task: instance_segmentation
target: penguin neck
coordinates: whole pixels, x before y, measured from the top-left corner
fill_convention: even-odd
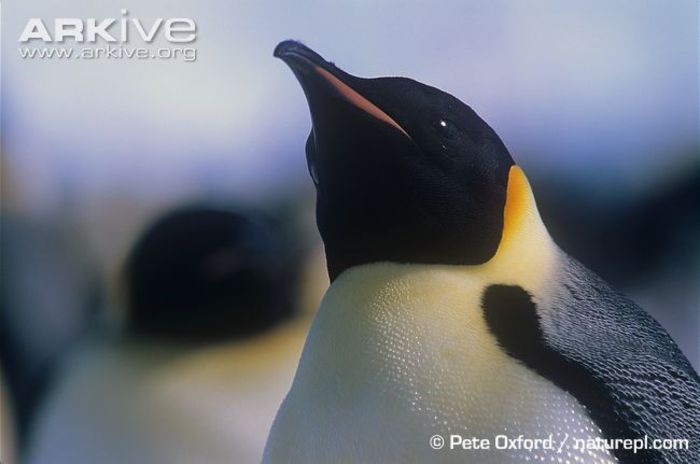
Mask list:
[[[536,281],[538,276],[547,274],[546,270],[551,270],[557,259],[559,252],[541,219],[531,187],[524,173],[518,166],[514,165],[510,168],[504,214],[504,222],[501,240],[495,254],[489,261],[482,265],[480,271],[510,282],[520,284],[527,280]]]
[[[532,191],[526,177],[519,167],[513,166],[510,171],[504,213],[504,223],[501,240],[493,257],[485,263],[476,265],[459,265],[380,262],[355,266],[341,273],[328,290],[317,315],[317,321],[337,317],[347,321],[358,316],[373,318],[378,303],[401,293],[407,300],[396,304],[411,307],[418,301],[428,308],[456,289],[467,292],[468,298],[478,302],[485,288],[494,284],[517,285],[533,295],[542,295],[549,293],[558,271],[561,252],[551,238],[540,217]],[[405,312],[411,318],[411,309]],[[347,323],[346,328],[355,324]]]
[[[503,225],[501,239],[494,255],[483,264],[469,265],[426,264],[412,263],[384,263],[380,262],[355,266],[345,270],[338,277],[350,274],[358,275],[367,272],[371,273],[374,279],[382,278],[388,281],[394,278],[394,274],[390,272],[377,275],[369,269],[373,266],[385,264],[409,267],[413,269],[428,267],[450,269],[467,277],[471,276],[480,279],[484,276],[488,276],[487,280],[499,283],[519,285],[531,291],[537,290],[545,277],[549,275],[558,261],[559,250],[551,238],[541,219],[531,187],[524,173],[517,165],[513,165],[509,170],[506,198],[503,210]],[[333,280],[332,287],[343,286],[343,278]],[[385,269],[392,269],[392,266],[386,266]]]
[[[341,273],[328,290],[317,313],[308,336],[292,389],[302,393],[306,401],[321,408],[352,407],[354,395],[363,394],[383,405],[384,400],[376,392],[389,391],[415,392],[424,399],[406,399],[417,404],[442,400],[428,397],[436,394],[435,383],[446,385],[460,384],[467,391],[478,391],[485,385],[499,385],[500,370],[490,371],[495,366],[511,366],[486,326],[480,302],[485,289],[494,284],[518,285],[537,297],[546,296],[557,272],[558,251],[540,220],[531,195],[524,195],[517,209],[511,204],[507,211],[508,219],[502,242],[493,258],[482,265],[409,264],[380,262],[355,266]],[[448,366],[437,374],[426,367],[435,359],[443,359]],[[488,382],[480,380],[487,370],[493,374]],[[464,419],[471,426],[478,425]]]

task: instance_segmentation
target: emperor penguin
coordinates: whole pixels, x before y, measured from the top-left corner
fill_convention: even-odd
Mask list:
[[[65,368],[38,414],[26,462],[32,464],[118,464],[260,463],[267,431],[292,378],[305,334],[301,329],[296,300],[298,265],[296,237],[267,215],[243,208],[206,203],[177,208],[162,215],[146,228],[129,252],[124,268],[126,318],[122,334],[94,334],[65,363]]]
[[[265,448],[264,463],[552,462],[559,463],[700,463],[700,378],[665,330],[646,312],[557,247],[540,218],[529,181],[494,130],[468,106],[448,93],[405,77],[361,78],[350,75],[299,42],[283,41],[273,52],[289,66],[302,86],[310,108],[312,129],[306,145],[306,159],[317,193],[317,225],[324,243],[330,283],[311,328],[291,387],[276,416]]]

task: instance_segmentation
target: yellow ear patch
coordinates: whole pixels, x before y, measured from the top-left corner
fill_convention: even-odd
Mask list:
[[[552,268],[557,259],[556,245],[552,241],[539,215],[534,196],[526,176],[518,166],[514,165],[509,169],[506,197],[503,213],[503,227],[501,239],[497,251],[490,261],[484,265],[482,271],[492,280],[519,285],[529,291],[540,288],[541,284],[551,276]]]
[[[376,118],[394,127],[410,138],[409,134],[392,118],[370,101],[329,72],[319,66],[315,66],[315,70],[320,74],[346,99],[355,106]]]
[[[533,201],[532,195],[528,180],[520,167],[513,165],[509,170],[506,199],[504,210],[504,220],[502,236],[498,251],[502,251],[502,249],[507,247],[513,240],[517,240],[518,236],[518,231],[522,229],[527,213],[530,208]]]

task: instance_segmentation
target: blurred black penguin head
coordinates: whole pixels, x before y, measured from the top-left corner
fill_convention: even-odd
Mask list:
[[[204,206],[189,206],[166,214],[146,229],[129,254],[124,271],[125,275],[128,330],[134,335],[164,337],[200,341],[246,337],[269,329],[293,315],[295,311],[294,297],[297,261],[295,256],[293,239],[277,224],[260,214],[236,212],[228,209]]]

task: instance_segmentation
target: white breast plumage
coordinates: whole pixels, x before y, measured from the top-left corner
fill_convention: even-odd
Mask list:
[[[268,440],[265,462],[461,462],[473,460],[480,463],[535,462],[605,463],[617,461],[607,452],[574,450],[575,439],[599,437],[600,431],[576,399],[506,354],[486,326],[481,305],[483,290],[493,283],[516,284],[528,290],[537,300],[546,299],[549,279],[556,273],[559,253],[540,221],[525,177],[512,183],[522,189],[517,205],[512,205],[500,250],[492,260],[482,266],[444,266],[379,263],[353,268],[339,277],[327,293],[311,331],[291,390],[280,410]],[[552,433],[556,450],[494,449],[496,436],[535,438],[547,438]],[[489,439],[492,449],[481,451],[450,450],[449,435]],[[433,450],[428,440],[437,433],[449,440],[443,450]]]

